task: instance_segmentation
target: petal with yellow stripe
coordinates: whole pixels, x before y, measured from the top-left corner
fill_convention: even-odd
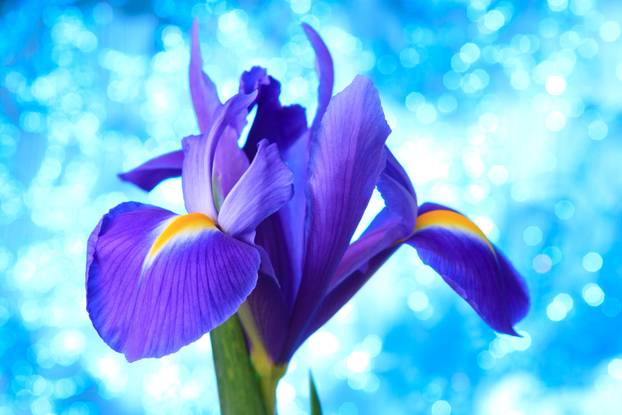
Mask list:
[[[113,349],[123,353],[129,361],[147,357],[158,357],[171,353],[192,342],[220,324],[237,311],[255,286],[260,259],[257,249],[220,231],[209,217],[200,213],[181,215],[153,206],[136,203],[123,203],[106,214],[89,239],[87,266],[87,309],[94,326],[100,335]]]
[[[413,236],[407,242],[416,248],[422,261],[437,271],[448,284],[475,309],[487,324],[497,331],[509,334],[515,334],[514,325],[525,316],[529,307],[529,299],[523,279],[501,252],[492,244],[478,226],[465,216],[454,210],[437,204],[425,204],[420,207]]]

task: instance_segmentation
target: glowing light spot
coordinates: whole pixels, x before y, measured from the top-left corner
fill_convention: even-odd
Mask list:
[[[494,32],[498,30],[505,25],[506,21],[504,14],[498,10],[492,10],[484,15],[483,24],[488,31]]]
[[[470,42],[465,44],[461,47],[459,55],[461,60],[467,64],[471,64],[477,61],[480,57],[480,48],[474,43]]]
[[[437,107],[440,112],[448,114],[453,112],[457,109],[458,103],[456,99],[453,95],[445,94],[438,98]]]
[[[551,111],[547,116],[545,120],[545,127],[552,132],[556,132],[561,131],[565,127],[566,123],[566,116],[562,112],[558,111]]]
[[[583,267],[586,271],[594,273],[599,271],[603,265],[603,259],[601,255],[596,252],[588,252],[583,258],[582,263]]]
[[[590,123],[588,127],[588,133],[589,137],[593,140],[601,140],[605,138],[608,134],[608,126],[603,120],[597,120]]]
[[[528,226],[523,232],[523,239],[526,245],[531,246],[535,246],[542,242],[543,234],[541,230],[538,226]]]
[[[565,78],[559,75],[551,75],[547,78],[545,87],[547,92],[551,95],[557,96],[563,94],[565,91],[567,86]]]
[[[560,12],[564,10],[568,7],[568,0],[548,0],[548,5],[551,10],[552,11],[556,12]]]
[[[431,415],[450,415],[452,410],[450,405],[447,401],[443,400],[437,400],[432,404],[431,409]]]
[[[613,358],[608,365],[608,373],[610,377],[616,380],[621,381],[622,381],[622,359],[618,358]]]
[[[416,312],[420,312],[425,310],[429,305],[429,301],[428,297],[425,292],[419,291],[415,291],[409,295],[408,300],[408,305],[410,309]]]
[[[563,200],[555,203],[555,213],[558,218],[563,220],[567,220],[573,217],[575,212],[575,208],[573,203],[567,200]]]
[[[598,307],[604,302],[605,298],[605,293],[599,285],[595,283],[588,283],[583,287],[582,294],[584,301],[589,305],[593,307]]]
[[[370,357],[368,353],[364,351],[358,350],[354,350],[346,359],[346,366],[350,372],[355,373],[362,373],[367,371],[370,365]]]
[[[290,0],[290,5],[293,12],[297,14],[305,14],[309,12],[311,7],[311,0]]]
[[[412,48],[406,48],[401,51],[399,56],[401,65],[406,68],[412,68],[419,64],[420,60],[420,56],[416,49]]]
[[[314,334],[309,338],[308,342],[310,346],[309,349],[312,354],[316,354],[320,357],[326,357],[332,355],[338,351],[340,347],[340,340],[332,333],[326,330],[320,330]]]
[[[561,293],[556,296],[553,300],[547,307],[546,313],[548,318],[552,321],[556,322],[564,320],[567,316],[569,312],[573,309],[574,305],[574,301],[570,295],[565,293]]]
[[[621,30],[619,23],[615,21],[610,20],[603,23],[600,27],[600,36],[603,41],[608,42],[613,42],[617,40],[620,36]]]
[[[544,254],[540,254],[533,258],[532,265],[533,269],[538,273],[544,274],[551,270],[553,264],[551,259],[548,255]]]
[[[240,33],[246,31],[247,22],[248,18],[246,14],[243,10],[233,10],[229,12],[221,15],[218,20],[218,26],[220,31],[224,33],[231,34]]]

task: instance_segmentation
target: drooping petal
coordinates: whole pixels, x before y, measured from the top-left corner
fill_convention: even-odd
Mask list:
[[[165,179],[181,176],[183,160],[183,151],[179,150],[173,152],[167,153],[150,160],[127,172],[119,174],[119,178],[124,181],[132,183],[137,186],[146,191],[150,191]]]
[[[129,361],[147,357],[158,357],[171,353],[192,342],[230,317],[245,300],[256,284],[259,261],[259,254],[256,249],[219,231],[208,217],[199,213],[178,216],[169,211],[152,206],[135,203],[124,203],[111,210],[102,220],[91,239],[94,245],[87,261],[87,309],[94,326],[100,335],[114,350],[124,353]]]
[[[247,170],[233,188],[223,203],[218,218],[218,222],[222,229],[232,236],[240,236],[254,231],[259,223],[282,207],[285,203],[291,199],[293,192],[293,174],[281,160],[277,146],[264,140],[259,143],[259,147],[255,157]]]
[[[347,88],[332,99],[324,116],[318,136],[311,144],[312,151],[309,168],[307,238],[303,277],[297,299],[292,325],[292,333],[301,332],[309,315],[327,288],[329,282],[346,250],[371,196],[375,184],[385,164],[384,144],[390,132],[383,113],[377,91],[366,77],[357,77]]]
[[[470,220],[456,211],[436,204],[431,205],[423,204],[417,219],[415,234],[407,242],[416,249],[423,262],[435,269],[452,288],[471,305],[487,324],[497,331],[509,334],[516,334],[513,326],[527,314],[529,306],[529,298],[523,279],[501,252],[495,248],[478,227]]]
[[[246,118],[248,106],[256,99],[256,92],[249,94],[237,94],[229,100],[216,112],[216,116],[208,134],[187,137],[182,140],[182,145],[184,152],[184,158],[182,172],[182,184],[185,205],[188,212],[201,212],[212,218],[217,218],[218,200],[218,194],[214,192],[214,160],[216,149],[221,139],[230,140],[237,140],[238,134],[233,126],[242,118]]]
[[[201,133],[207,133],[211,127],[216,115],[216,112],[222,105],[218,97],[216,86],[204,72],[202,68],[203,63],[201,54],[199,38],[199,26],[197,20],[194,20],[192,28],[191,41],[191,52],[189,70],[189,79],[191,96],[195,112]]]
[[[257,112],[246,142],[243,149],[250,160],[255,156],[258,142],[266,138],[269,142],[277,144],[281,152],[285,152],[295,141],[301,137],[307,127],[305,109],[299,105],[281,106],[279,99],[281,88],[280,83],[272,77],[266,77],[261,81],[253,81],[253,85],[258,85]],[[251,84],[252,77],[248,75],[245,85]]]
[[[326,45],[323,41],[320,36],[310,25],[303,23],[302,27],[306,35],[314,50],[316,57],[316,69],[319,77],[318,96],[318,105],[312,125],[312,130],[318,128],[332,96],[334,81],[334,73],[332,57]]]

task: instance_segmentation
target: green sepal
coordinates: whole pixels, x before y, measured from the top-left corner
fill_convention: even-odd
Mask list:
[[[309,372],[310,399],[310,411],[311,415],[322,415],[322,411],[320,402],[316,386],[311,372]]]

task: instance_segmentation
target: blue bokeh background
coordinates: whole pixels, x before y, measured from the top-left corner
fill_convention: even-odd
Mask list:
[[[622,226],[622,2],[587,0],[507,1],[474,0],[396,1],[168,1],[0,1],[0,414],[218,413],[208,335],[170,357],[129,364],[100,340],[85,314],[84,267],[86,237],[108,208],[130,199],[182,210],[180,182],[172,179],[147,195],[118,180],[115,174],[178,146],[180,138],[197,131],[187,88],[188,32],[193,16],[200,20],[206,70],[219,86],[221,98],[234,94],[241,71],[258,63],[283,82],[283,100],[303,103],[313,115],[317,83],[312,52],[298,24],[306,20],[319,30],[332,51],[336,66],[336,90],[342,90],[358,72],[369,75],[378,87],[393,134],[388,143],[406,167],[417,188],[419,199],[445,203],[468,213],[514,262],[527,279],[533,302],[529,316],[517,326],[523,338],[496,335],[408,248],[402,248],[339,314],[311,338],[296,355],[277,392],[281,414],[304,414],[308,408],[307,373],[312,368],[327,414],[536,415],[622,413],[622,243],[617,237]],[[365,222],[383,205],[374,195]]]

